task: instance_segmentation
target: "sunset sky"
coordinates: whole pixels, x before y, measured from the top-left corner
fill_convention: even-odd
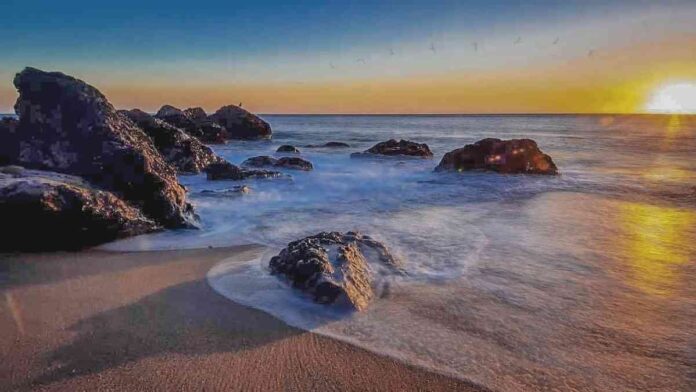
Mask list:
[[[667,85],[696,86],[696,1],[436,1],[241,1],[108,1],[3,1],[3,19],[0,30],[0,112],[11,112],[16,96],[12,76],[26,66],[60,71],[80,78],[99,88],[119,108],[137,107],[151,112],[166,103],[182,107],[201,106],[210,111],[224,104],[243,102],[245,107],[260,113],[465,113],[644,112]]]

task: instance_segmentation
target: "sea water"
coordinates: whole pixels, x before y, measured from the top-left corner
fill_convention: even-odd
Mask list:
[[[253,260],[230,259],[214,267],[208,275],[210,284],[220,293],[237,302],[266,311],[293,326],[330,336],[404,361],[472,381],[496,390],[695,390],[696,382],[696,118],[692,116],[262,116],[274,127],[273,141],[235,141],[212,148],[234,164],[256,155],[282,156],[274,151],[283,143],[300,147],[301,156],[315,164],[312,172],[282,170],[289,176],[272,180],[207,181],[203,175],[180,177],[201,219],[201,229],[163,232],[109,244],[108,249],[161,249],[258,243],[266,246]],[[381,288],[377,299],[364,312],[350,313],[315,304],[268,273],[267,260],[290,241],[322,231],[359,231],[381,240],[404,262],[405,276],[377,276]],[[493,173],[433,173],[443,153],[487,137],[534,139],[557,163],[561,176],[500,175]],[[391,138],[427,143],[435,155],[434,159],[354,159],[349,155]],[[351,148],[338,149],[302,147],[332,141],[347,142]],[[251,193],[202,193],[206,190],[222,191],[241,184],[249,185]]]

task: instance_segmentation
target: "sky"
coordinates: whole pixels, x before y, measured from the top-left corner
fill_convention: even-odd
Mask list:
[[[644,112],[660,106],[650,102],[672,102],[669,93],[679,84],[689,100],[696,85],[696,1],[574,1],[440,1],[434,0],[354,1],[114,1],[103,4],[93,1],[62,1],[4,0],[0,6],[0,112],[11,112],[17,95],[11,78],[25,66],[71,74],[99,88],[116,107],[155,111],[165,103],[181,107],[201,106],[210,111],[227,104],[243,102],[245,108],[261,113],[559,113]]]

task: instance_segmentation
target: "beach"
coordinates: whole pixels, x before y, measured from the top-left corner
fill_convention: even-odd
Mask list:
[[[91,250],[76,253],[8,254],[0,256],[0,268],[4,277],[0,309],[0,377],[3,390],[265,390],[450,390],[473,391],[484,390],[464,381],[428,372],[335,340],[293,328],[260,311],[235,304],[213,291],[206,282],[206,273],[216,262],[234,257],[247,258],[260,251],[256,245],[226,248],[141,252],[114,252]]]

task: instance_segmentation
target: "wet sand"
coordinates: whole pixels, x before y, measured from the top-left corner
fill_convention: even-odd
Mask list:
[[[151,252],[108,252],[94,250],[76,253],[0,255],[0,390],[245,390],[362,390],[444,390],[477,391],[482,389],[468,383],[429,372],[328,338],[292,328],[265,313],[233,303],[214,292],[207,284],[205,274],[216,262],[231,256],[260,250],[252,245],[243,247]]]

